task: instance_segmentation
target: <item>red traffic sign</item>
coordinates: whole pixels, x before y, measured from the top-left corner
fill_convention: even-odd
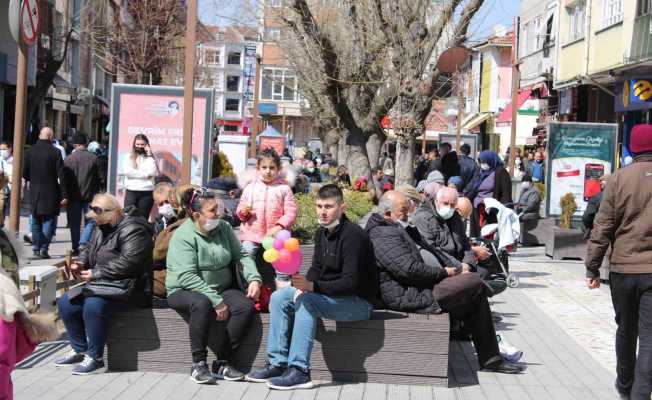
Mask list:
[[[40,25],[40,9],[38,4],[38,0],[23,0],[21,5],[20,22],[20,30],[21,36],[24,42],[29,45],[33,44],[37,41]]]

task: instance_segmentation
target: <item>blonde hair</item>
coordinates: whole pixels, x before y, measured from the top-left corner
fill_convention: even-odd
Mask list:
[[[98,193],[93,197],[93,202],[98,201],[111,207],[111,211],[117,211],[122,212],[122,207],[120,203],[117,198],[113,195],[109,193]]]

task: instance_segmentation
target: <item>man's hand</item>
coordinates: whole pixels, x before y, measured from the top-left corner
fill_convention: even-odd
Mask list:
[[[88,282],[89,281],[93,278],[92,270],[88,269],[90,270],[84,270],[79,273],[80,278]]]
[[[60,203],[61,208],[62,207],[66,207],[68,204],[68,199],[64,198],[63,198]]]
[[[299,290],[300,290],[304,292],[313,292],[314,290],[314,285],[312,281],[307,280],[305,276],[300,274],[296,274],[292,276],[292,286]]]
[[[259,300],[261,286],[260,282],[256,281],[253,281],[249,283],[247,291],[246,297],[252,299],[254,302]]]
[[[587,285],[589,289],[595,289],[600,287],[600,279],[598,278],[587,278]]]
[[[76,263],[72,263],[70,266],[70,270],[74,277],[80,277],[80,272],[84,271],[82,270],[84,269],[82,264]]]
[[[483,261],[487,259],[491,256],[491,253],[486,247],[482,246],[472,246],[471,249],[478,260]]]
[[[445,268],[448,274],[448,277],[452,277],[456,275],[457,275],[457,269],[452,267],[447,267]]]
[[[219,304],[214,308],[216,313],[216,320],[219,321],[226,321],[229,317],[229,310],[227,304],[223,302]]]
[[[469,273],[471,272],[471,268],[468,264],[464,263],[462,263],[462,269],[461,273],[463,274],[465,273]]]

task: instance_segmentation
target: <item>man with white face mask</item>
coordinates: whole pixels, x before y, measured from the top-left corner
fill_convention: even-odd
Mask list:
[[[540,215],[541,193],[533,184],[531,176],[525,175],[522,180],[521,185],[521,193],[518,201],[515,207],[517,214],[519,214],[521,220],[538,219]]]

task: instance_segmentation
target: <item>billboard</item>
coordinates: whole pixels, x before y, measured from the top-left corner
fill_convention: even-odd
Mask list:
[[[566,193],[573,193],[578,206],[575,215],[580,217],[586,208],[587,200],[599,190],[599,180],[602,175],[612,173],[615,165],[618,124],[584,123],[567,123],[548,123],[548,131],[546,197],[546,213],[550,216],[561,216],[560,200]]]
[[[108,191],[114,193],[121,201],[124,196],[124,176],[122,171],[131,151],[134,138],[137,134],[143,134],[147,136],[157,164],[158,174],[165,175],[175,183],[180,182],[183,140],[184,88],[175,87],[117,84],[113,84],[112,89],[111,130],[110,134],[109,153]],[[193,116],[191,179],[193,184],[202,185],[208,180],[210,158],[209,153],[213,114],[213,91],[209,89],[195,89]]]
[[[478,135],[474,134],[461,134],[461,141],[460,146],[463,144],[470,144],[471,150],[470,157],[475,159],[477,154],[477,143]],[[457,138],[456,134],[439,133],[439,144],[447,142],[451,144],[453,150],[457,149]]]

